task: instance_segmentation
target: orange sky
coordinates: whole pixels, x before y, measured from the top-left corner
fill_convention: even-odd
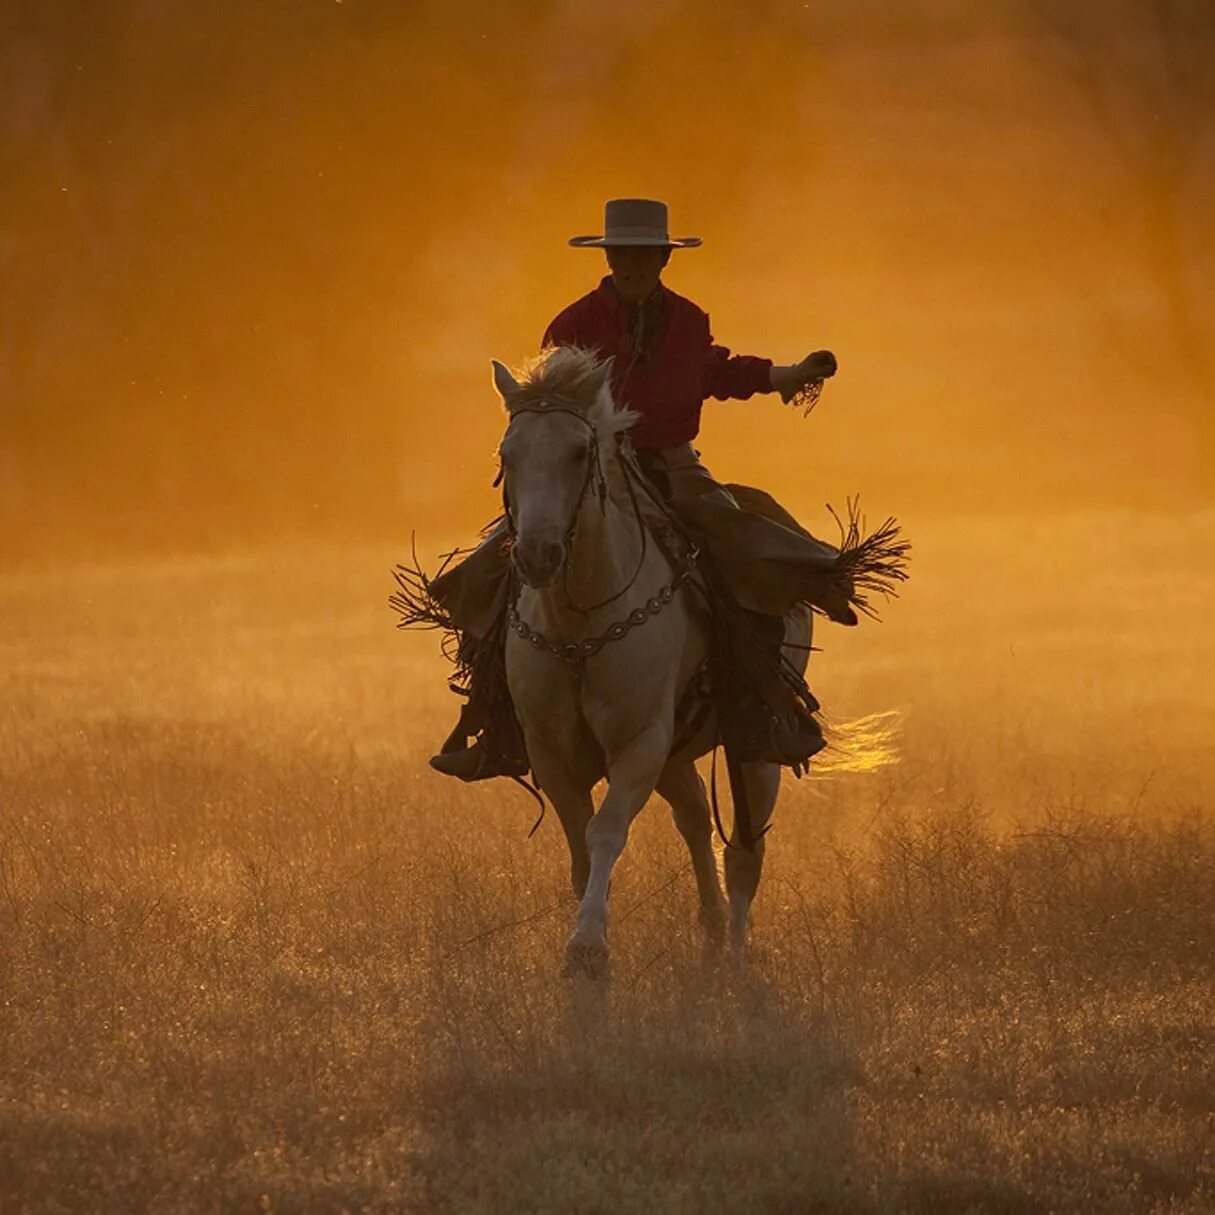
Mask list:
[[[711,311],[719,341],[788,362],[821,345],[836,350],[842,371],[809,421],[782,411],[774,398],[707,407],[702,449],[716,473],[767,485],[796,512],[860,490],[873,511],[1052,511],[1079,502],[1155,505],[1209,501],[1215,481],[1211,331],[1215,231],[1202,207],[1215,182],[1215,19],[1193,10],[1176,30],[1152,24],[1146,2],[908,4],[734,2],[391,3],[387,0],[269,0],[224,11],[179,0],[41,3],[7,5],[0,36],[4,196],[0,200],[0,394],[0,509],[18,522],[12,553],[252,539],[303,526],[382,536],[429,526],[471,527],[493,509],[489,456],[500,431],[487,362],[526,358],[552,314],[599,278],[600,255],[566,248],[568,235],[597,229],[604,197],[634,193],[667,198],[677,230],[704,236],[704,248],[674,256],[667,282]]]

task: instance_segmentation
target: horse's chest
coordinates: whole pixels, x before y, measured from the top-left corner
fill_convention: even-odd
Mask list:
[[[691,655],[687,653],[686,623],[675,610],[603,645],[592,654],[571,661],[516,635],[508,635],[506,656],[507,674],[515,706],[526,727],[550,731],[554,722],[579,720],[596,732],[602,717],[650,719],[672,703]]]

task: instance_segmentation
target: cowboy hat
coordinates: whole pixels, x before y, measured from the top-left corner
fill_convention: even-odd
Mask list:
[[[664,202],[646,199],[615,199],[605,202],[604,235],[577,235],[568,241],[571,247],[656,246],[671,248],[699,246],[702,242],[700,237],[670,238],[668,230],[668,208]]]

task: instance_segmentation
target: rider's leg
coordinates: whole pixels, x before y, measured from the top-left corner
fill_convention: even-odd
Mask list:
[[[677,513],[681,504],[708,495],[728,509],[739,510],[738,503],[728,489],[716,480],[699,459],[699,454],[690,442],[658,450],[655,455],[660,460],[670,488],[672,503]]]
[[[748,610],[737,603],[735,591],[745,590],[747,570],[738,558],[736,536],[721,536],[723,551],[714,544],[718,530],[725,532],[744,512],[733,493],[713,478],[690,443],[660,450],[658,454],[670,488],[672,509],[690,521],[720,576],[719,598],[730,597],[730,621],[718,623],[725,631],[716,650],[716,677],[729,680],[730,721],[722,723],[740,753],[751,759],[801,766],[826,746],[821,727],[813,715],[819,704],[802,684],[802,696],[794,696],[783,672],[782,655],[786,621],[782,612]],[[789,517],[790,527],[760,517],[754,520],[755,529],[771,529],[775,542],[787,546],[803,545],[814,560],[829,560],[832,549],[791,530],[799,525]],[[762,551],[746,557],[747,564],[764,555]]]
[[[500,620],[506,605],[510,568],[509,531],[505,520],[500,520],[485,536],[479,545],[462,560],[431,580],[428,586],[429,593],[445,610],[462,638],[485,638]]]
[[[719,710],[724,738],[733,743],[740,756],[797,767],[808,762],[826,746],[823,729],[815,715],[820,706],[803,678],[805,654],[798,654],[796,663],[786,658],[785,647],[790,631],[789,622],[733,606],[724,642],[725,652],[717,661],[728,681],[728,695]]]
[[[457,724],[429,764],[438,771],[470,781],[501,775],[522,776],[529,770],[526,752],[511,700],[504,669],[504,622],[510,560],[505,548],[506,528],[500,523],[467,559],[432,581],[430,591],[450,614],[460,635],[460,660],[467,670],[467,699]]]
[[[858,619],[850,601],[853,589],[849,578],[838,568],[839,549],[812,536],[770,496],[747,487],[737,487],[740,498],[715,480],[689,442],[648,453],[650,459],[659,461],[670,489],[672,509],[695,533],[713,560],[729,580],[743,606],[780,618],[798,601],[807,601],[838,624],[855,625]]]
[[[461,645],[472,650],[465,656],[468,666],[467,688],[468,700],[462,710],[458,724],[445,742],[441,751],[430,759],[431,768],[469,782],[499,776],[524,776],[530,768],[522,733],[515,714],[504,670],[504,634],[500,624],[485,638],[465,638]]]

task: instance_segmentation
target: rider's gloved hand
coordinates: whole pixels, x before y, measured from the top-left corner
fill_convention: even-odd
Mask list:
[[[770,382],[773,390],[779,392],[784,402],[788,403],[801,388],[814,381],[829,378],[836,373],[838,366],[836,358],[829,350],[815,351],[797,364],[784,366],[773,365],[770,374]]]

